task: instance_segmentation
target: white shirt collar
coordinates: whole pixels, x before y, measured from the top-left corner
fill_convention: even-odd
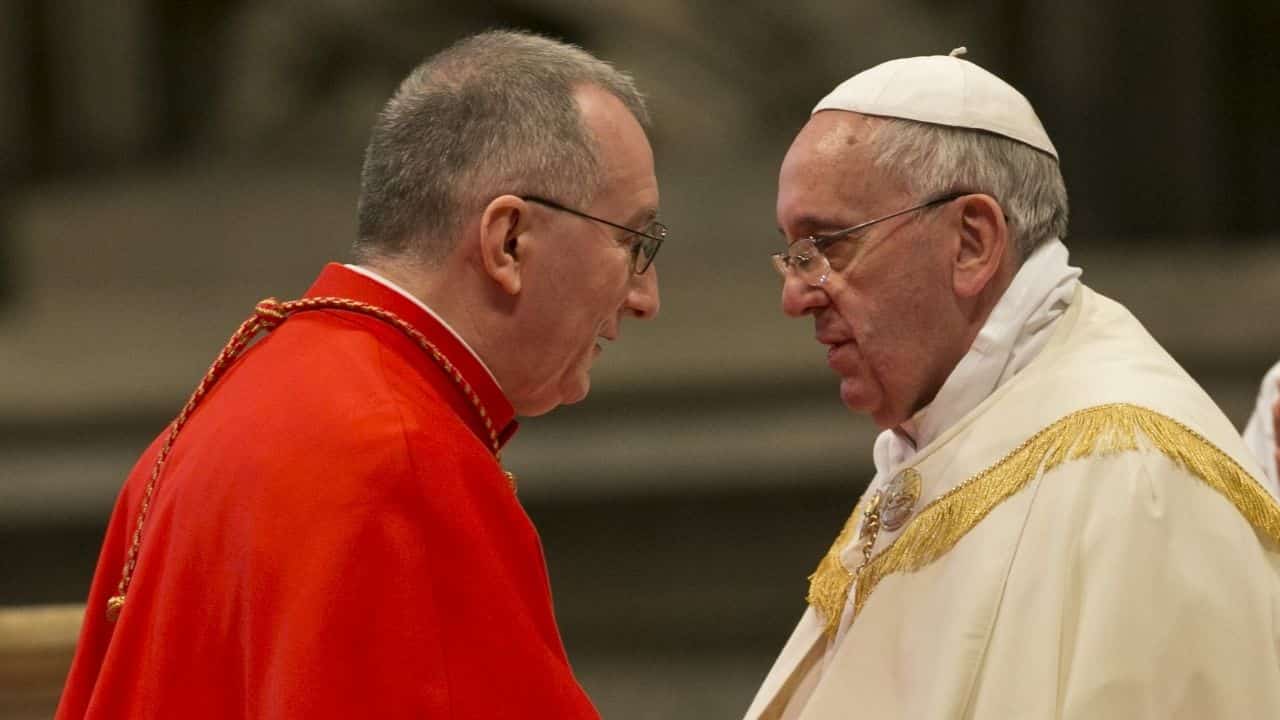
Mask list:
[[[345,268],[381,284],[406,298],[427,313],[458,339],[459,343],[470,352],[500,388],[502,388],[496,377],[480,356],[445,320],[419,299],[397,284],[369,268],[353,264],[344,264]]]
[[[878,477],[887,477],[890,470],[904,463],[977,406],[999,387],[1027,365],[1049,341],[1052,323],[1065,312],[1079,284],[1080,268],[1068,265],[1068,250],[1060,240],[1053,239],[1036,249],[1024,262],[965,355],[953,370],[931,403],[919,411],[900,428],[881,432],[875,443],[873,455]]]

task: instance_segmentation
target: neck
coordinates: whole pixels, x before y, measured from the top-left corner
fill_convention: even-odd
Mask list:
[[[1032,361],[1049,338],[1052,322],[1065,311],[1078,286],[1079,269],[1068,265],[1066,248],[1054,240],[1018,267],[1011,267],[997,274],[986,291],[973,299],[970,307],[961,307],[967,336],[956,344],[966,349],[951,366],[950,373],[928,402],[921,406],[903,428],[916,441],[926,444],[959,417],[975,407],[993,391]],[[936,403],[936,407],[921,416],[920,409]],[[971,315],[974,324],[970,326],[967,318]]]
[[[439,266],[431,266],[400,260],[371,260],[360,264],[396,284],[428,307],[454,331],[478,356],[510,398],[512,389],[512,375],[506,361],[511,353],[502,353],[495,340],[509,335],[500,324],[511,314],[500,307],[503,297],[494,297],[492,283],[485,283],[482,272],[453,256]]]
[[[429,279],[431,271],[419,265],[400,260],[375,258],[362,261],[357,264],[378,274],[397,285],[444,317],[449,320],[429,295],[428,288],[432,284]]]
[[[978,294],[969,298],[959,298],[952,312],[951,320],[947,321],[955,331],[945,349],[938,353],[943,361],[937,367],[937,374],[929,379],[926,392],[919,397],[905,420],[892,428],[912,439],[915,434],[909,423],[916,413],[933,403],[938,393],[959,364],[966,356],[1010,285],[1017,268],[1006,267],[1001,268]]]
[[[472,301],[471,284],[463,280],[464,274],[447,266],[431,267],[403,260],[374,259],[360,263],[398,286],[431,309],[442,320],[492,369],[488,355],[481,341],[483,333],[477,327],[471,310],[478,305]]]

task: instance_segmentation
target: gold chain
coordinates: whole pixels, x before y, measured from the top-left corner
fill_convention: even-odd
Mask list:
[[[859,534],[865,541],[862,549],[863,561],[854,572],[855,582],[865,567],[869,564],[881,525],[880,520],[880,508],[883,497],[881,490],[877,490],[870,500],[867,507],[864,511],[864,521]]]
[[[346,310],[370,316],[391,324],[417,343],[443,370],[469,401],[484,424],[495,459],[500,462],[501,443],[488,413],[477,393],[452,363],[417,329],[393,313],[377,306],[345,298],[333,297],[314,297],[285,302],[269,298],[258,303],[252,316],[239,327],[215,360],[170,427],[167,438],[158,453],[142,497],[130,547],[127,553],[116,595],[108,599],[106,612],[107,620],[115,622],[125,603],[126,595],[138,560],[144,527],[163,467],[179,433],[199,403],[231,364],[262,330],[270,331],[279,325],[289,316],[298,312],[329,309]],[[516,478],[512,473],[504,471],[512,490],[516,490]]]
[[[848,602],[849,590],[856,592],[856,588],[864,571],[870,563],[881,526],[880,510],[884,498],[882,490],[877,490],[870,498],[863,513],[863,521],[858,535],[859,539],[863,544],[861,549],[862,559],[857,568],[849,574],[850,581],[846,586],[843,602]],[[828,632],[832,638],[839,625],[839,620],[843,613],[843,604],[837,609],[837,613],[833,618],[828,620]]]

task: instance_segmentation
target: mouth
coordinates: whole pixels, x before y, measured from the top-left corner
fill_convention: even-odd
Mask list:
[[[608,345],[616,340],[616,336],[612,337],[605,335],[597,335],[595,339],[594,348],[597,353],[603,352],[604,348],[608,347]]]
[[[853,341],[852,339],[840,336],[830,336],[820,335],[816,337],[818,343],[827,347],[830,352]]]
[[[856,347],[856,343],[852,338],[832,336],[818,336],[817,341],[827,348],[826,359],[828,364],[834,367],[833,363],[849,360],[846,358],[839,358],[842,349]]]

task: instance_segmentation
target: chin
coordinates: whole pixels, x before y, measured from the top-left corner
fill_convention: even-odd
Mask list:
[[[576,404],[586,398],[590,389],[590,377],[587,369],[576,372],[564,373],[557,380],[527,391],[522,399],[511,398],[517,414],[523,417],[532,417],[545,414],[560,406]]]
[[[874,388],[867,387],[866,383],[854,378],[844,378],[840,386],[840,397],[843,404],[851,411],[858,414],[869,416],[877,426],[883,429],[887,429],[899,423],[893,422],[891,410],[884,401],[883,395]]]
[[[845,406],[852,411],[860,413],[870,413],[875,407],[876,403],[865,383],[858,378],[845,377],[841,381],[839,389],[840,399]]]
[[[590,379],[588,374],[584,372],[577,382],[572,383],[570,387],[565,388],[563,394],[562,404],[575,404],[585,399],[589,393],[590,389]]]
[[[532,399],[521,402],[513,402],[516,415],[522,417],[534,417],[546,414],[559,405],[553,400]]]

